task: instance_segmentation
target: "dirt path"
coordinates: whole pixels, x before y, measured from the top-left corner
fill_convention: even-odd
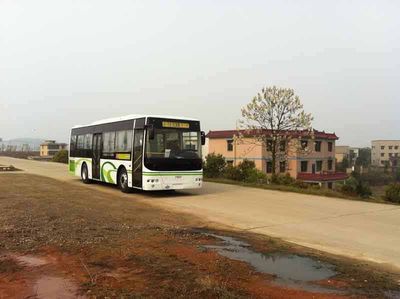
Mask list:
[[[191,192],[182,192],[167,196],[149,193],[131,194],[130,198],[174,211],[190,213],[210,223],[218,223],[235,228],[281,238],[287,241],[332,253],[387,264],[400,269],[400,215],[400,206],[395,206],[307,195],[233,186],[220,184],[206,183],[204,189]],[[11,164],[28,172],[78,184],[78,178],[70,176],[65,165],[47,162],[40,162],[0,157],[0,164]],[[117,189],[95,184],[87,187],[93,190],[100,190],[109,194],[119,194]]]

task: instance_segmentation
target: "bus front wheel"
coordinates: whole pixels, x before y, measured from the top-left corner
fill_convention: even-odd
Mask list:
[[[119,171],[118,180],[118,185],[120,189],[123,193],[130,193],[131,189],[128,185],[128,177],[127,172],[124,168]]]
[[[81,178],[83,183],[88,184],[90,183],[90,180],[88,174],[88,169],[86,164],[84,163],[82,167],[81,174]]]

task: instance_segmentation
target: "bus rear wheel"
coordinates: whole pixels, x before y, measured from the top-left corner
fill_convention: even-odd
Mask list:
[[[118,176],[118,185],[120,190],[124,193],[129,193],[131,192],[131,188],[128,185],[128,177],[127,172],[125,169],[121,169]]]
[[[88,184],[90,183],[90,180],[88,174],[88,169],[86,164],[84,163],[82,167],[81,174],[81,178],[83,183]]]

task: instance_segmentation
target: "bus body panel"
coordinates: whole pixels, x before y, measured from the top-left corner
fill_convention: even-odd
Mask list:
[[[143,175],[143,190],[147,191],[166,190],[194,189],[201,188],[203,179],[203,174],[202,170],[198,171],[166,171],[160,172],[144,170]]]
[[[101,159],[100,166],[100,181],[113,184],[117,184],[118,182],[117,174],[120,167],[124,167],[127,172],[128,178],[128,186],[131,187],[132,185],[132,180],[131,161],[118,160],[112,159]]]
[[[81,157],[69,157],[69,169],[70,173],[80,177],[81,176],[82,166],[85,163],[87,165],[88,171],[88,176],[91,180],[92,176],[92,160],[91,158]]]

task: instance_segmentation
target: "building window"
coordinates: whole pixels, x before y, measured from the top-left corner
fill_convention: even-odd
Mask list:
[[[281,141],[280,144],[280,151],[283,152],[285,151],[286,147],[286,141]]]
[[[233,151],[233,140],[227,140],[227,151]]]
[[[333,151],[333,143],[332,142],[328,142],[328,151],[331,152]]]
[[[272,173],[272,162],[268,161],[266,164],[266,172],[268,173]]]
[[[394,156],[397,157],[398,157],[398,153],[395,153]]]
[[[301,146],[302,150],[305,150],[306,149],[308,145],[308,141],[306,140],[301,140]]]
[[[281,161],[280,164],[280,171],[281,173],[285,173],[286,171],[286,161]]]
[[[398,150],[399,146],[395,146],[394,149],[397,150]]]
[[[383,153],[381,153],[381,157],[384,157],[386,155]]]
[[[328,160],[328,170],[332,170],[333,168],[333,160]]]
[[[228,167],[232,167],[233,165],[233,160],[227,160],[226,162]]]
[[[385,165],[385,162],[387,161],[381,161],[381,165]]]
[[[267,151],[272,151],[272,140],[267,140]]]
[[[384,150],[385,148],[385,146],[381,146],[381,150]]]
[[[389,146],[389,150],[392,150],[393,148],[393,146]]]
[[[332,182],[328,182],[327,186],[329,190],[330,189],[333,189],[333,183]]]
[[[392,157],[394,155],[391,153],[389,153],[389,157]]]
[[[315,150],[316,152],[320,152],[321,150],[321,141],[315,141]]]
[[[322,161],[320,160],[321,161],[316,161],[316,170],[317,172],[321,172],[322,170]]]
[[[301,172],[307,172],[308,170],[308,161],[301,161]]]

